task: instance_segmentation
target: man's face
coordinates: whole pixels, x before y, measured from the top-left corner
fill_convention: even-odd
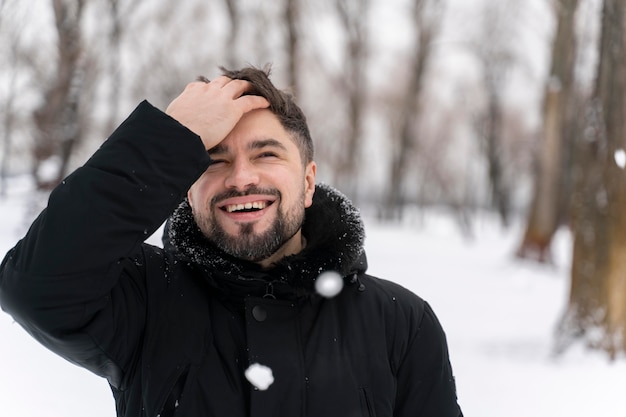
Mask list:
[[[315,185],[316,166],[313,161],[304,166],[297,146],[272,112],[266,108],[246,113],[225,139],[208,153],[214,162],[189,190],[188,197],[196,222],[207,238],[224,251],[238,258],[260,263],[267,266],[285,256],[299,252],[303,247],[300,229],[304,218],[304,208],[311,206]]]

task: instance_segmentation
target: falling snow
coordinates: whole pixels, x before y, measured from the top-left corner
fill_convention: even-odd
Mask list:
[[[273,374],[272,369],[264,365],[256,363],[250,365],[245,372],[245,377],[253,386],[259,390],[264,391],[268,389],[270,385],[274,382],[274,378]]]
[[[322,296],[328,298],[334,297],[340,293],[343,287],[343,280],[341,276],[336,272],[332,271],[326,271],[319,275],[315,282],[315,288],[318,293]]]

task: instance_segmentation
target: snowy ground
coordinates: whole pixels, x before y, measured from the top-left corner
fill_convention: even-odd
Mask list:
[[[610,363],[603,355],[587,352],[580,346],[559,357],[552,356],[552,332],[566,301],[570,243],[568,233],[561,233],[556,240],[555,266],[545,267],[515,260],[512,255],[518,238],[518,230],[502,231],[493,220],[483,218],[475,222],[475,240],[463,239],[453,220],[438,214],[424,214],[400,227],[382,226],[372,221],[366,221],[368,235],[366,244],[371,273],[394,280],[413,290],[431,303],[447,332],[460,401],[466,416],[487,417],[626,416],[626,360]],[[1,415],[16,417],[110,417],[115,415],[113,401],[106,382],[48,352],[34,341],[6,314],[0,312],[0,393]],[[5,253],[25,231],[22,197],[28,192],[26,186],[15,184],[11,198],[0,201],[0,252]]]

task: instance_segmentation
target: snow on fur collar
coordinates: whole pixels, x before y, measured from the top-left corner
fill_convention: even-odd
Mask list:
[[[307,242],[305,249],[299,253],[284,258],[269,270],[263,270],[255,263],[241,260],[227,254],[209,242],[204,236],[196,224],[187,199],[182,202],[169,219],[168,234],[171,245],[178,255],[207,269],[210,273],[235,278],[240,278],[251,273],[261,273],[270,277],[272,281],[283,281],[298,290],[312,291],[315,279],[324,271],[337,271],[343,276],[365,271],[367,267],[363,251],[364,229],[359,210],[340,192],[327,184],[317,184],[313,199],[313,204],[305,210],[305,219],[302,232]]]

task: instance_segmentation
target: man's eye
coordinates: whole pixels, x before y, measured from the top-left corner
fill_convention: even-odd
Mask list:
[[[260,158],[274,157],[277,157],[277,154],[273,152],[264,152],[259,155]]]

